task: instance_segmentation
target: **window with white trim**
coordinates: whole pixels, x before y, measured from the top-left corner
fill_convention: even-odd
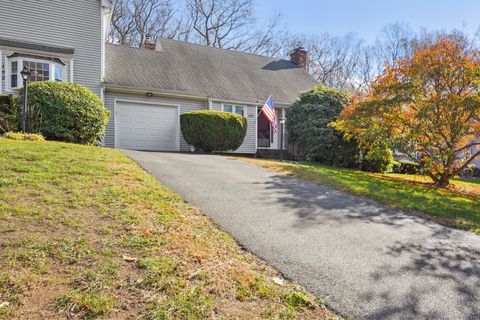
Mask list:
[[[13,89],[14,88],[18,87],[18,66],[18,61],[12,61],[11,64],[11,74],[10,85]]]
[[[233,113],[246,117],[246,107],[244,106],[235,105],[223,104],[222,107],[222,111],[227,112]]]
[[[26,57],[17,57],[13,58],[9,58],[9,69],[10,73],[9,80],[9,88],[14,89],[20,88],[24,85],[20,73],[25,66],[31,71],[30,82],[49,81],[65,81],[65,66],[58,62],[47,60],[37,59],[33,59]]]

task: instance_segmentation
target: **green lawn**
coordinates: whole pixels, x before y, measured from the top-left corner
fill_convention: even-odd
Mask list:
[[[323,185],[329,186],[353,194],[370,198],[393,207],[400,208],[415,213],[420,213],[424,217],[433,219],[441,223],[471,231],[480,234],[480,183],[476,181],[453,181],[452,187],[448,189],[439,189],[433,186],[429,178],[412,175],[386,174],[378,174],[332,167],[311,163],[294,163],[255,159],[241,158],[240,159],[280,172],[294,176]]]
[[[207,218],[145,172],[123,154],[111,149],[50,142],[20,142],[0,138],[0,319],[63,319],[67,318],[150,319],[327,319],[335,316],[299,287],[289,282],[279,286],[273,279],[279,276],[277,272],[257,258],[243,251],[229,235],[221,231]]]

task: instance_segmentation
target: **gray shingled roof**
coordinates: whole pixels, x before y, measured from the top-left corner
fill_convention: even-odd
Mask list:
[[[70,48],[51,46],[40,44],[28,42],[24,42],[11,39],[0,38],[0,46],[16,48],[28,49],[33,50],[47,52],[52,53],[65,54],[74,55],[74,49]]]
[[[312,77],[303,69],[290,61],[220,49],[167,39],[159,39],[156,51],[116,45],[106,45],[106,83],[114,85],[136,88],[143,88],[167,90],[200,94],[216,99],[233,100],[249,102],[264,102],[270,94],[277,103],[292,103],[301,91],[307,90],[316,84]]]

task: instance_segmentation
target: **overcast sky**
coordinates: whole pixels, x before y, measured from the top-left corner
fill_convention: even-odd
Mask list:
[[[480,0],[256,0],[256,11],[258,19],[266,19],[274,13],[279,11],[282,15],[282,22],[290,31],[308,34],[327,32],[333,35],[342,35],[349,32],[354,32],[368,42],[374,41],[376,35],[383,25],[395,22],[408,23],[416,32],[421,26],[430,29],[443,29],[448,31],[456,29],[473,35],[480,25]]]

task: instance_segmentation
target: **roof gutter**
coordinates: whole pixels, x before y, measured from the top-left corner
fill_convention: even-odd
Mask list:
[[[143,88],[127,86],[117,85],[107,83],[103,83],[103,87],[108,91],[115,92],[129,93],[142,94],[150,93],[169,97],[178,98],[182,98],[198,100],[204,100],[202,101],[208,100],[208,96],[196,93],[192,93],[181,91],[168,90],[164,90],[156,88]]]
[[[209,101],[213,101],[218,102],[235,104],[244,105],[254,105],[259,106],[263,105],[266,101],[256,100],[255,102],[249,101],[251,102],[245,101],[233,100],[217,98],[209,98]],[[280,102],[274,101],[275,106],[285,107],[289,107],[293,104],[291,103]]]
[[[264,104],[264,102],[259,100],[253,101],[248,101],[234,100],[218,98],[211,98],[204,94],[194,93],[182,91],[160,89],[156,88],[144,88],[111,84],[112,83],[103,83],[103,87],[108,91],[115,92],[142,94],[150,93],[163,96],[175,98],[182,98],[206,101],[208,102],[208,109],[211,110],[213,109],[213,102],[228,103],[243,105],[252,105],[259,106]],[[275,105],[281,107],[290,107],[292,103],[279,102],[275,102]]]

